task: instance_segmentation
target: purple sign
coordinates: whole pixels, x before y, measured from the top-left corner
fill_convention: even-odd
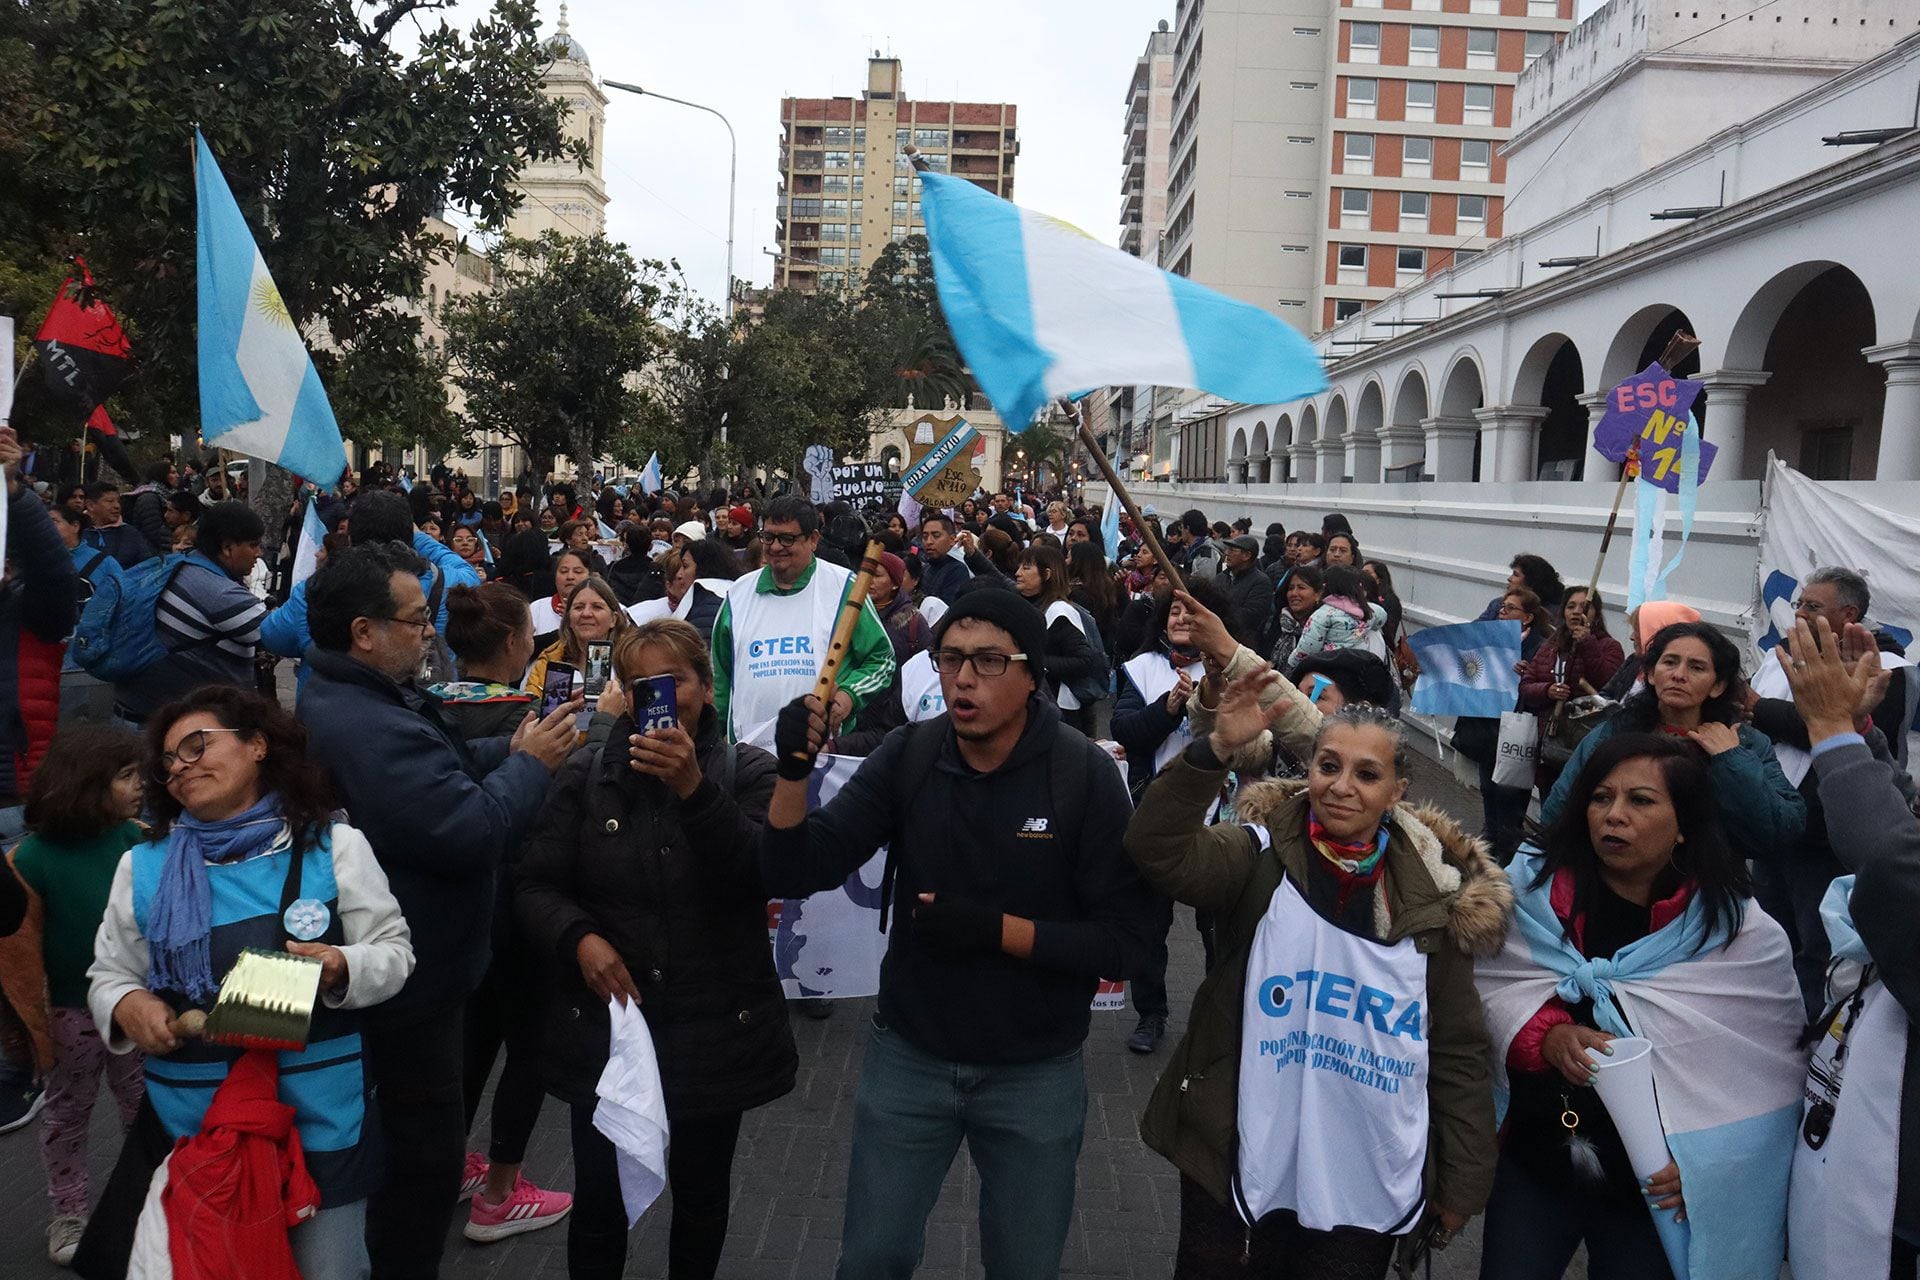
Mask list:
[[[1606,411],[1594,434],[1595,450],[1614,463],[1624,465],[1635,443],[1639,441],[1641,474],[1652,483],[1672,493],[1678,493],[1682,435],[1689,427],[1691,409],[1705,387],[1702,381],[1676,378],[1657,363],[1619,384],[1607,396]],[[1696,483],[1705,481],[1717,448],[1703,439],[1699,441],[1699,472]]]

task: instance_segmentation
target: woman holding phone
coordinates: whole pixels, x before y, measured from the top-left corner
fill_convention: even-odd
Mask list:
[[[564,664],[583,678],[589,673],[590,646],[597,644],[615,644],[631,624],[612,587],[599,577],[588,577],[575,586],[568,595],[559,636],[542,650],[533,662],[526,684],[527,690],[536,697],[543,697],[549,668],[554,664]],[[596,698],[601,690],[596,688],[588,692],[589,699]]]
[[[568,1242],[569,1274],[578,1280],[622,1275],[628,1236],[614,1147],[593,1125],[597,1081],[608,1060],[610,1000],[639,1000],[655,1044],[672,1138],[667,1169],[672,1198],[668,1275],[713,1277],[726,1236],[732,1163],[743,1113],[792,1090],[798,1059],[766,935],[766,899],[753,853],[775,781],[774,759],[754,746],[728,744],[715,708],[709,648],[691,625],[670,617],[629,628],[615,644],[616,686],[630,697],[638,679],[646,704],[619,716],[607,745],[581,750],[561,772],[517,870],[517,907],[527,935],[554,975],[541,1062],[550,1092],[571,1106],[576,1191]],[[676,724],[636,733],[635,713],[662,709],[669,685]]]

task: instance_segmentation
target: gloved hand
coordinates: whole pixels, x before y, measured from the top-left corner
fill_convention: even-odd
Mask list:
[[[804,781],[811,775],[814,760],[824,743],[826,732],[825,718],[816,709],[817,705],[809,695],[792,700],[781,709],[776,719],[774,742],[778,777],[789,780]]]
[[[913,912],[915,938],[929,945],[956,951],[998,952],[1002,949],[1003,913],[995,908],[962,897],[923,893],[918,896],[918,903]]]

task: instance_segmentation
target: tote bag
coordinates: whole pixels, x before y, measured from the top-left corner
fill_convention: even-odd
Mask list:
[[[1495,785],[1530,791],[1534,783],[1538,752],[1539,727],[1537,719],[1531,712],[1515,711],[1502,714],[1492,775]]]

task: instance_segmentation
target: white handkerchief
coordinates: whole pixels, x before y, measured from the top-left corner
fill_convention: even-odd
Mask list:
[[[610,1000],[611,1035],[609,1059],[596,1088],[599,1101],[593,1119],[595,1127],[615,1145],[622,1196],[631,1228],[665,1188],[669,1129],[655,1052],[649,1029],[637,1003]]]

